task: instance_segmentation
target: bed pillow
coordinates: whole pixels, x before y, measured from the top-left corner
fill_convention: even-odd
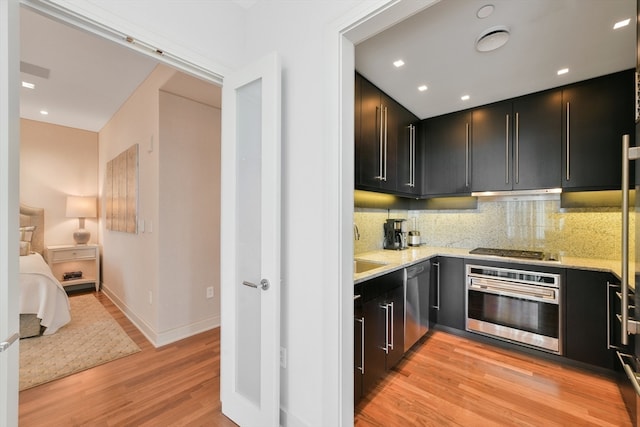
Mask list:
[[[31,254],[31,243],[34,233],[36,226],[25,226],[19,228],[20,236],[20,256],[25,256]]]
[[[29,242],[20,241],[20,256],[27,256],[30,254],[31,250],[31,243]]]

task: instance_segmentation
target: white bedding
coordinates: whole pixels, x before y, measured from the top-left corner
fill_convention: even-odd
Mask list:
[[[41,325],[45,327],[44,335],[51,335],[70,321],[70,307],[67,295],[59,281],[55,279],[49,267],[39,253],[26,256],[20,256],[20,302],[19,313],[24,314],[36,314],[41,320]]]

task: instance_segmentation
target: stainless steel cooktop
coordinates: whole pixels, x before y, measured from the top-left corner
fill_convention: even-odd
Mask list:
[[[468,253],[473,254],[488,255],[505,257],[518,258],[532,259],[537,260],[542,260],[545,258],[545,254],[540,251],[529,251],[525,250],[511,249],[489,248],[480,247],[472,250]]]

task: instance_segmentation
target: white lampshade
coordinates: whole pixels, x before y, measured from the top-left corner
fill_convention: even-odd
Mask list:
[[[87,244],[90,239],[90,232],[84,228],[85,222],[85,218],[91,218],[96,217],[97,213],[96,204],[96,197],[67,196],[66,215],[68,217],[78,218],[79,224],[79,229],[74,232],[73,237],[75,242],[80,245]]]
[[[66,217],[79,218],[92,218],[96,217],[97,213],[96,204],[96,197],[91,196],[87,197],[75,196],[67,196],[66,209]]]

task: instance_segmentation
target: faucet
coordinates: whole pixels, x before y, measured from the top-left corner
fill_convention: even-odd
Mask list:
[[[355,240],[360,240],[360,233],[356,223],[354,221],[353,227],[354,225],[354,236]]]

